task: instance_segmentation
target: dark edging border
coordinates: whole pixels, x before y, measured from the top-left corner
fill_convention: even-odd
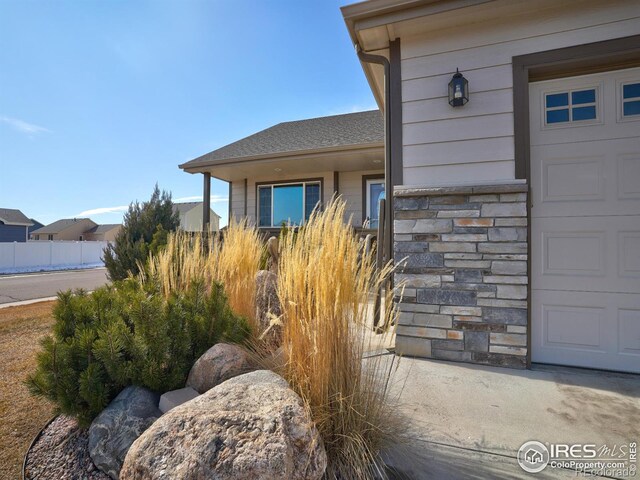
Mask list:
[[[40,437],[43,431],[56,419],[61,415],[55,415],[46,422],[46,423],[34,437],[29,446],[24,456],[23,460],[21,476],[22,480],[26,480],[25,473],[27,458],[32,448],[37,441]]]

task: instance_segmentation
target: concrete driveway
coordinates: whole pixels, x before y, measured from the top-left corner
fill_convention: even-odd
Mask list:
[[[524,371],[467,364],[403,358],[393,376],[392,389],[408,422],[414,441],[406,448],[399,448],[389,453],[390,462],[413,478],[576,478],[575,471],[548,468],[537,474],[529,474],[521,470],[516,460],[517,451],[525,441],[536,440],[545,443],[585,443],[610,446],[640,442],[640,376],[561,367],[539,366]],[[610,478],[627,478],[613,474]]]

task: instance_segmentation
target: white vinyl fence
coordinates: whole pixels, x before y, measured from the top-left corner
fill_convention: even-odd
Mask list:
[[[103,250],[109,242],[103,241],[31,241],[27,242],[0,242],[0,273],[62,269],[69,268],[84,268],[103,265],[101,258],[103,254]]]

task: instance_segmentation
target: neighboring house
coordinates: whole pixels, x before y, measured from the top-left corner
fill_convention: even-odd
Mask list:
[[[352,219],[353,227],[361,227],[369,215],[372,227],[377,226],[377,201],[381,195],[384,175],[384,129],[382,116],[378,110],[281,123],[183,164],[179,167],[190,173],[203,173],[205,177],[204,199],[208,198],[207,188],[210,176],[229,182],[229,218],[246,218],[263,230],[278,229],[283,222],[303,223],[318,203],[326,202],[335,194],[341,194],[347,205],[347,217]]]
[[[535,362],[640,373],[640,10],[637,0],[581,1],[446,0],[370,0],[341,8],[375,98],[390,117],[391,176],[394,187],[395,259],[409,257],[399,278],[407,282],[397,329],[397,351],[404,354],[493,365],[526,367]],[[448,86],[457,68],[468,81],[468,104],[457,107],[450,106]],[[389,98],[385,100],[384,71],[371,55],[383,55],[389,60]],[[458,93],[452,88],[452,102],[464,102],[464,85]]]
[[[122,224],[104,224],[102,225],[97,225],[89,230],[85,232],[83,239],[89,241],[104,241],[113,242],[118,234],[122,228]]]
[[[180,227],[183,231],[190,232],[203,232],[203,202],[185,202],[183,203],[174,203],[174,211],[178,213],[180,218]],[[210,210],[210,221],[209,223],[211,232],[217,232],[219,229],[220,216],[211,209]]]
[[[71,240],[80,241],[87,240],[87,235],[89,235],[91,230],[98,226],[95,222],[87,218],[78,219],[74,218],[72,219],[62,219],[31,232],[31,239],[36,241],[57,240]]]
[[[45,225],[41,223],[32,218],[30,220],[33,224],[32,226],[28,227],[28,231],[29,235],[35,230],[40,228],[44,226]]]
[[[29,229],[34,223],[19,210],[15,209],[0,208],[0,242],[27,242]]]

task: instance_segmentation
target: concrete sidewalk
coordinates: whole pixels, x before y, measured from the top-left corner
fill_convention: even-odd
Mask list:
[[[393,376],[391,389],[409,423],[414,442],[406,453],[392,452],[390,462],[416,479],[431,478],[576,478],[574,471],[547,468],[539,474],[526,474],[516,462],[517,451],[525,441],[535,440],[545,443],[588,443],[611,446],[640,441],[640,376],[561,367],[537,366],[530,370],[520,370],[417,359],[403,358]]]

